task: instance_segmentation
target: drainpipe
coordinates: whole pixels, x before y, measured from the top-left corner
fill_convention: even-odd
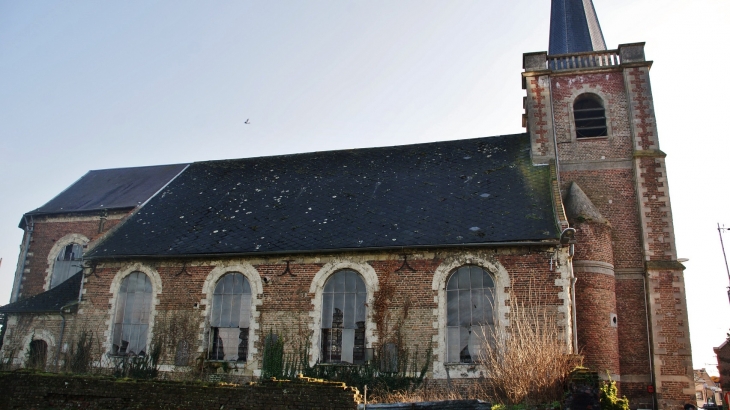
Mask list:
[[[59,371],[59,360],[61,351],[63,344],[63,340],[66,323],[66,318],[64,315],[64,310],[70,307],[78,304],[80,302],[77,300],[61,307],[59,312],[61,316],[62,320],[60,331],[59,340],[54,365],[56,367],[56,371]]]
[[[572,313],[573,341],[573,353],[577,354],[578,350],[577,331],[577,312],[576,305],[575,286],[577,279],[575,276],[572,263],[575,252],[575,245],[576,241],[575,236],[576,230],[570,227],[563,230],[560,237],[560,242],[563,246],[568,245],[569,247],[569,259],[568,268],[570,272],[571,293]]]
[[[569,253],[571,259],[569,265],[570,272],[571,290],[572,313],[573,337],[573,353],[578,355],[577,323],[576,293],[576,285],[577,279],[574,274],[572,262],[572,258],[574,254],[574,244],[570,244]]]
[[[81,284],[78,297],[76,301],[71,302],[61,308],[59,311],[62,320],[59,338],[59,341],[56,354],[54,366],[55,366],[57,371],[59,370],[59,364],[58,364],[62,347],[63,345],[63,340],[66,323],[66,318],[64,314],[64,310],[68,308],[81,303],[85,276],[82,272]]]
[[[647,339],[649,355],[648,356],[649,361],[650,379],[651,385],[653,386],[652,401],[652,408],[655,409],[657,408],[657,402],[656,395],[657,387],[655,383],[654,367],[653,362],[653,350],[652,337],[651,333],[649,303],[647,281],[648,272],[647,270],[643,276],[643,282],[645,295],[645,309],[646,321]]]
[[[550,99],[551,115],[553,135],[553,142],[555,159],[556,175],[559,191],[561,188],[561,180],[559,160],[559,156],[557,138],[557,133],[555,119],[555,107],[553,99],[552,77],[548,76],[548,85],[550,92]]]
[[[10,303],[16,302],[19,296],[20,288],[26,265],[28,251],[34,228],[34,223],[32,215],[29,222],[27,215],[24,217],[26,227],[25,230],[25,239],[23,245],[22,253],[16,270],[15,278],[11,295]]]

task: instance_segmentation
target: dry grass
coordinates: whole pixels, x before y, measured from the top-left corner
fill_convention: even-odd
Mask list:
[[[435,401],[468,399],[470,395],[465,395],[456,389],[448,387],[444,384],[440,383],[430,383],[426,379],[423,384],[411,391],[403,391],[373,392],[372,396],[368,397],[368,403],[405,403]]]

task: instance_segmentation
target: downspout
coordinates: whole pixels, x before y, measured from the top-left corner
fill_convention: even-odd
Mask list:
[[[63,344],[63,340],[66,324],[66,318],[64,314],[64,310],[70,307],[80,304],[83,292],[83,288],[85,276],[82,272],[81,284],[79,292],[78,299],[63,306],[59,311],[60,315],[62,319],[59,337],[59,341],[56,354],[54,365],[59,372],[59,359]]]
[[[548,76],[548,85],[550,92],[550,102],[551,114],[553,137],[555,161],[556,175],[559,191],[561,188],[561,180],[559,160],[558,148],[556,128],[554,110],[555,112],[555,108],[553,100],[552,85],[552,78]]]
[[[21,257],[17,266],[13,288],[11,295],[10,303],[16,302],[19,296],[20,288],[26,265],[28,251],[34,228],[34,223],[32,215],[29,222],[27,216],[24,216],[26,231]]]
[[[647,340],[649,353],[648,357],[649,361],[650,379],[651,386],[653,386],[652,401],[652,408],[656,409],[657,407],[655,377],[654,371],[653,358],[653,348],[651,331],[649,311],[649,305],[647,281],[648,271],[643,275],[643,281],[645,297],[645,310],[646,320]]]
[[[78,304],[80,302],[77,300],[61,307],[59,312],[62,319],[59,338],[59,343],[58,343],[56,355],[54,365],[56,367],[56,371],[59,371],[59,360],[61,351],[63,344],[63,340],[66,323],[66,318],[64,315],[64,310],[70,307]]]
[[[573,338],[573,353],[578,355],[577,322],[576,297],[575,293],[577,279],[573,271],[572,258],[574,254],[574,244],[571,242],[569,249],[569,255],[571,259],[569,264],[571,289],[572,316]],[[555,120],[555,108],[553,99],[552,84],[552,77],[548,76],[548,85],[550,93],[550,102],[553,138],[554,153],[555,159],[555,170],[558,189],[559,191],[561,188],[561,178],[559,160],[556,125]]]
[[[576,294],[576,285],[577,279],[574,274],[572,262],[572,258],[574,254],[574,244],[570,244],[569,254],[571,258],[569,265],[570,272],[571,290],[572,313],[573,337],[573,353],[578,355],[577,321]]]

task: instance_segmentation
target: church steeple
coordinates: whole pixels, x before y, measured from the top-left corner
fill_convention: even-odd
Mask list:
[[[595,11],[592,0],[552,0],[549,51],[550,55],[574,53],[580,52],[606,50],[605,41]]]

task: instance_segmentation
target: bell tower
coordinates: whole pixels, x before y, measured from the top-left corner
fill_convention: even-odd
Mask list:
[[[635,408],[679,409],[695,400],[689,332],[682,264],[677,259],[665,160],[666,154],[660,150],[649,73],[652,63],[645,58],[644,43],[621,44],[615,49],[607,49],[592,0],[552,0],[549,52],[524,53],[522,80],[526,91],[524,124],[530,135],[533,164],[553,167],[565,204],[582,204],[579,211],[568,209],[570,225],[577,230],[573,266],[576,278],[574,313],[577,319],[578,348],[585,352],[585,365],[605,377],[608,371]],[[583,214],[587,208],[594,217],[587,220]]]

